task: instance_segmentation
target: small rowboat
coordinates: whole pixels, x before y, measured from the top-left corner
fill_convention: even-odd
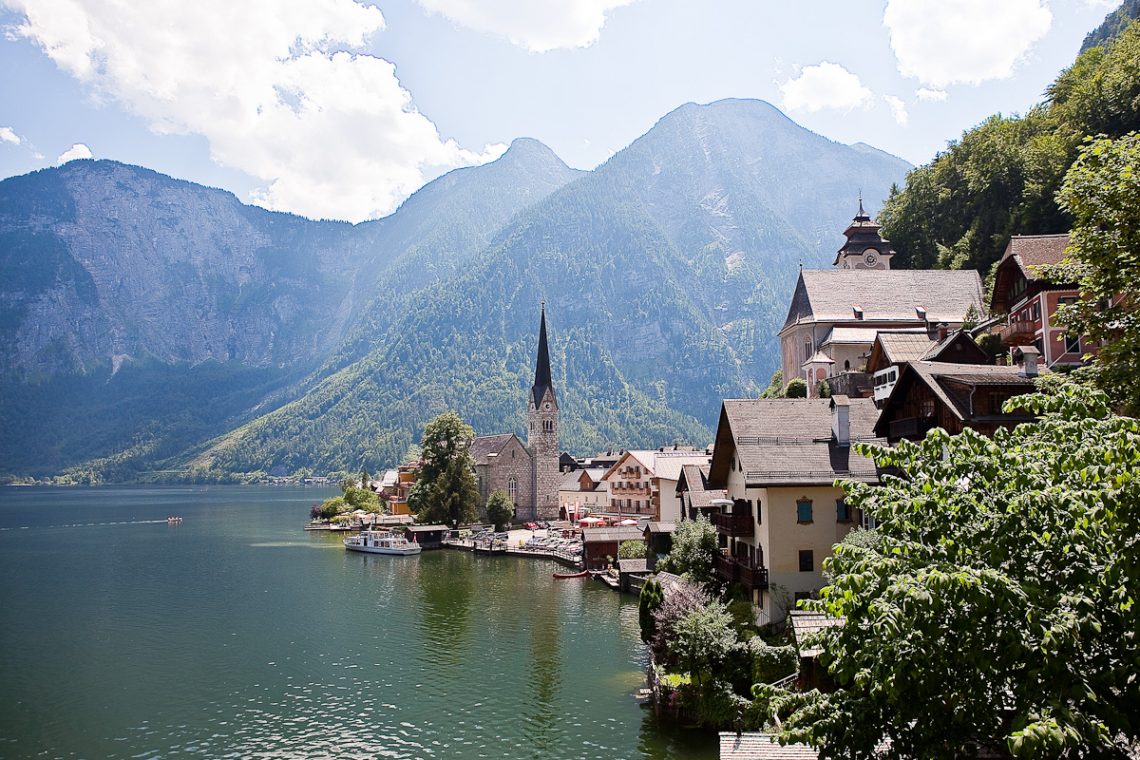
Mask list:
[[[554,579],[568,579],[584,577],[588,575],[588,571],[584,570],[576,573],[561,573],[557,572],[553,573]]]

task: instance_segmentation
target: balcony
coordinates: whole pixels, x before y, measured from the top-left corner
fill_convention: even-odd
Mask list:
[[[1005,346],[1017,346],[1033,344],[1037,336],[1037,326],[1035,322],[1029,321],[1010,322],[1008,321],[999,327],[997,332]]]
[[[725,556],[720,556],[715,559],[716,571],[723,580],[730,582],[736,582],[746,587],[749,591],[757,588],[768,589],[768,569],[764,567],[754,566],[746,560]]]
[[[754,535],[755,523],[751,514],[731,514],[713,513],[712,522],[719,532],[725,535],[735,537],[750,537]]]
[[[904,438],[915,439],[924,437],[928,431],[937,426],[937,420],[933,417],[908,417],[890,421],[888,434],[889,440],[893,441]]]

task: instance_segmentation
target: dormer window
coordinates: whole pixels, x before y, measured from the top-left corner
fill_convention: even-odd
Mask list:
[[[855,320],[864,320],[864,311],[861,305],[856,304],[852,306],[853,312]]]

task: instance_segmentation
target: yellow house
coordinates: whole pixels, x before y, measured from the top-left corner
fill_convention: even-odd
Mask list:
[[[833,485],[838,478],[877,483],[878,477],[874,462],[851,451],[853,441],[886,443],[872,434],[878,412],[872,400],[838,396],[828,399],[724,400],[708,480],[708,489],[725,488],[728,498],[712,518],[720,535],[723,555],[716,560],[720,577],[741,584],[751,596],[761,623],[782,621],[797,599],[809,597],[823,587],[822,564],[837,543],[862,519],[845,504],[842,491]]]

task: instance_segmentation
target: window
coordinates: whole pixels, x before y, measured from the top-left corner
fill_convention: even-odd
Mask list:
[[[1032,308],[1032,316],[1033,320],[1040,320],[1041,315],[1040,308],[1040,303],[1035,301]]]
[[[812,598],[812,592],[799,591],[794,593],[794,598],[795,606],[798,607],[798,602],[802,600],[807,600]]]
[[[845,523],[851,521],[851,511],[849,506],[844,499],[841,498],[836,500],[837,514],[837,522]]]
[[[1067,335],[1064,337],[1065,345],[1065,353],[1080,353],[1080,336],[1071,336]]]
[[[518,489],[517,484],[517,480],[513,477],[508,480],[508,495],[512,502],[517,500],[517,493]]]
[[[813,522],[812,505],[812,500],[804,498],[797,501],[797,521],[802,524]]]
[[[850,361],[845,359],[844,364],[844,370],[846,371],[850,371],[851,366],[850,365]]]
[[[873,517],[865,513],[864,513],[862,517],[862,528],[866,530],[874,530],[877,526],[877,520]]]
[[[814,550],[801,550],[798,552],[799,558],[799,568],[800,572],[814,572]]]

